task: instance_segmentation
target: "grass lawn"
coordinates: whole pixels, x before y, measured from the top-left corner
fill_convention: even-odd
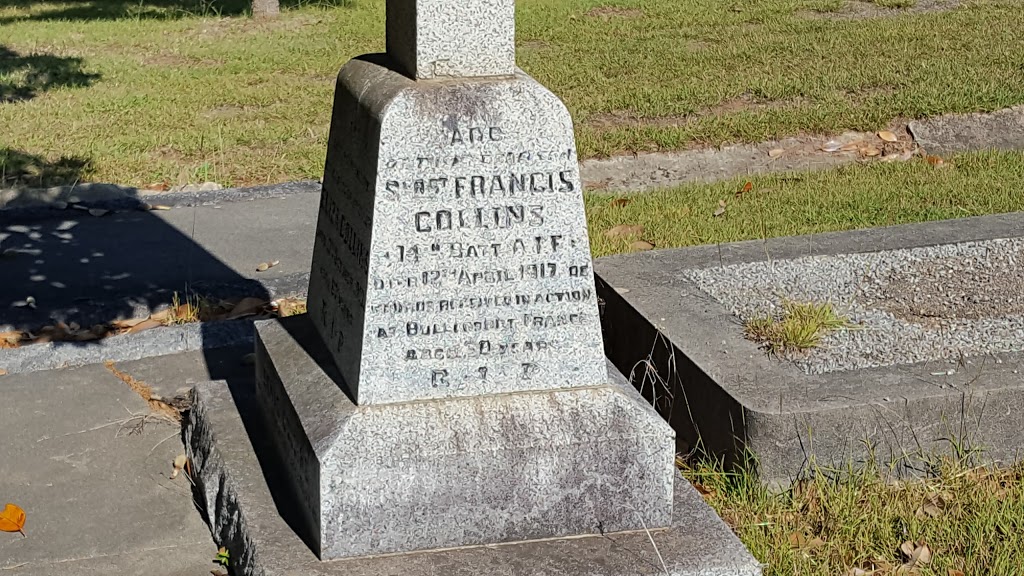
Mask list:
[[[928,479],[895,483],[882,482],[876,471],[867,469],[839,482],[825,473],[781,493],[771,493],[746,474],[725,472],[713,465],[684,466],[684,472],[765,567],[765,576],[888,576],[898,574],[925,576],[1002,575],[1019,574],[1024,545],[1024,466],[1001,469],[974,468],[946,461],[933,464],[934,472]],[[918,558],[914,565],[906,566],[915,552]]]
[[[1024,102],[1024,13],[1018,0],[963,0],[956,9],[873,18],[844,17],[847,0],[523,0],[517,1],[519,64],[564,99],[575,117],[582,156],[764,139],[799,133],[879,128],[896,119],[955,112],[992,110]],[[26,163],[58,162],[58,170],[27,174],[48,184],[74,175],[86,180],[138,185],[214,180],[230,186],[321,176],[335,74],[355,54],[383,50],[384,0],[335,0],[340,6],[306,5],[287,9],[276,22],[255,22],[245,17],[243,5],[204,0],[30,2],[17,0],[0,2],[0,146]],[[909,6],[913,1],[849,0],[860,6]]]
[[[959,155],[936,167],[919,157],[906,162],[852,165],[826,171],[762,176],[751,179],[748,192],[747,180],[739,179],[623,196],[591,192],[586,197],[591,243],[595,257],[635,250],[634,243],[641,240],[658,248],[664,248],[825,232],[1024,210],[1024,152],[987,152]]]

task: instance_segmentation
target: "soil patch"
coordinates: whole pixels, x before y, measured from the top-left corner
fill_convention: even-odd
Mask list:
[[[593,7],[584,14],[589,17],[597,17],[606,19],[615,18],[636,18],[644,16],[644,12],[636,8],[626,8],[609,6]]]
[[[797,14],[805,18],[820,19],[833,19],[837,20],[852,19],[863,19],[898,16],[908,14],[918,14],[947,11],[959,8],[963,4],[963,0],[915,0],[912,6],[902,8],[882,6],[871,0],[848,0],[836,11],[802,11]]]
[[[160,52],[162,53],[144,55],[139,58],[143,65],[165,68],[202,67],[217,67],[224,64],[224,60],[209,58],[198,58],[170,52]]]

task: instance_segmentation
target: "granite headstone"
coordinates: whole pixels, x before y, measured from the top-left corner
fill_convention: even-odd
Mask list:
[[[258,324],[257,393],[300,508],[306,538],[323,559],[659,527],[672,523],[674,433],[615,372],[610,375],[604,355],[571,118],[559,98],[514,66],[513,0],[388,0],[388,54],[358,57],[345,65],[338,77],[309,288],[308,317],[287,324]]]

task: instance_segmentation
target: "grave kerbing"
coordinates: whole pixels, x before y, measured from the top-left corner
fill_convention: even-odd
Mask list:
[[[257,326],[257,395],[302,511],[304,536],[322,559],[328,559],[670,526],[674,476],[674,433],[641,398],[609,376],[604,354],[571,118],[559,98],[514,66],[513,0],[388,0],[388,54],[358,57],[344,66],[338,78],[310,281],[308,318],[289,323],[264,322]]]

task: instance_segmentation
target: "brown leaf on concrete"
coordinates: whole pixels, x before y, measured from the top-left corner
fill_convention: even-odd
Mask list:
[[[25,536],[24,528],[26,519],[26,514],[24,510],[15,504],[7,503],[3,510],[0,510],[0,531],[9,532],[18,532]]]
[[[0,349],[7,348],[16,348],[20,346],[20,342],[24,339],[25,335],[23,332],[17,331],[8,331],[6,332],[0,332]]]
[[[180,471],[184,470],[188,462],[188,457],[184,454],[179,454],[174,460],[172,464],[173,468],[172,474],[170,475],[170,479],[175,479],[178,475]]]
[[[234,319],[258,313],[268,305],[267,301],[262,299],[251,297],[246,297],[236,304],[227,316],[227,319]]]
[[[161,321],[150,318],[143,321],[131,327],[127,332],[132,334],[140,332],[146,330],[163,326],[163,324]]]
[[[117,330],[125,330],[133,327],[149,319],[150,318],[132,318],[126,319],[115,320],[110,323],[112,327]]]
[[[776,148],[768,151],[768,156],[771,158],[776,158],[782,155],[785,151],[784,149],[780,148]]]
[[[885,130],[887,131],[879,131],[877,134],[880,139],[886,142],[897,142],[899,139],[893,132]]]

